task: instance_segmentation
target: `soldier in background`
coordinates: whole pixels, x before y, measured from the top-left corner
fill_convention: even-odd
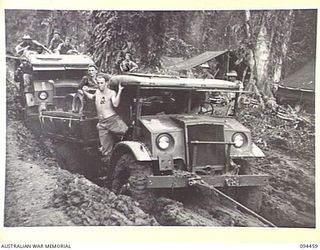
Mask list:
[[[210,73],[209,68],[210,70],[210,67],[208,63],[204,63],[199,66],[200,67],[202,72],[200,73],[199,78],[208,79],[214,79],[214,76]]]
[[[68,36],[66,37],[64,42],[59,44],[57,48],[56,47],[56,52],[59,54],[79,54],[79,53],[71,43],[71,37]]]
[[[120,69],[122,73],[127,73],[136,71],[138,69],[138,65],[134,62],[131,59],[131,54],[127,52],[125,55],[125,60],[123,60],[120,64]]]
[[[41,48],[41,51],[44,50],[48,52],[49,53],[51,53],[51,51],[43,45],[37,41],[32,39],[29,35],[24,35],[22,38],[22,42],[17,45],[15,49],[18,56],[24,55],[27,56],[28,54],[28,52],[30,52],[38,54],[39,50],[40,52],[39,48]]]
[[[75,101],[77,96],[82,104],[78,112],[82,115],[83,109],[84,93],[82,89],[85,86],[87,86],[87,90],[89,91],[89,89],[97,89],[98,87],[97,81],[96,76],[97,78],[98,69],[96,65],[93,64],[88,66],[88,70],[87,75],[83,76],[77,92],[73,100],[72,105],[72,111],[75,112],[77,111],[76,105]]]
[[[244,87],[243,83],[241,81],[237,80],[237,76],[238,76],[236,71],[234,70],[232,70],[228,73],[226,73],[227,79],[232,82],[236,83],[239,87],[239,90],[240,92],[243,91]]]
[[[20,83],[20,88],[21,94],[26,93],[24,92],[29,92],[31,91],[32,75],[32,67],[25,57],[23,57],[22,56],[20,65],[18,67],[15,72],[15,81]]]
[[[60,32],[56,30],[54,33],[53,37],[50,42],[49,46],[49,50],[54,51],[56,50],[58,46],[62,43],[64,43],[64,41],[62,40],[60,36]]]
[[[244,88],[244,87],[243,83],[241,81],[237,80],[237,76],[238,76],[236,71],[234,70],[229,71],[231,72],[226,73],[227,79],[227,80],[237,84],[237,85],[239,88],[239,94],[240,96],[242,92]],[[229,104],[231,104],[230,106],[234,107],[235,105],[235,103],[236,93],[232,92],[228,93],[227,92],[227,97]],[[232,109],[231,108],[229,112],[228,110],[228,114],[233,114],[234,110]],[[237,103],[239,104],[239,102],[241,98],[239,98]]]

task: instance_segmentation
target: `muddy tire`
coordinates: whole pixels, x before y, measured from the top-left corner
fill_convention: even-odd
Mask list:
[[[236,198],[239,202],[250,209],[255,212],[259,212],[262,204],[262,192],[261,187],[257,186],[253,186],[255,187],[242,187],[237,189],[237,193]],[[234,161],[237,163],[235,164],[241,165],[241,167],[239,171],[239,175],[251,175],[252,173],[251,165],[246,160],[238,159]]]
[[[139,204],[140,208],[142,208],[145,212],[150,213],[154,207],[155,201],[155,197],[154,192],[147,188],[147,176],[152,175],[152,169],[149,163],[136,161],[132,154],[123,154],[117,161],[115,165],[112,181],[112,191],[118,194],[130,194]]]

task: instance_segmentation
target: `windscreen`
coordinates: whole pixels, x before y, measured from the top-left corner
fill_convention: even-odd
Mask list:
[[[226,93],[220,92],[208,92],[193,90],[179,90],[149,89],[147,90],[142,90],[140,95],[141,109],[141,114],[144,115],[169,114],[183,114],[187,113],[196,114],[205,114],[219,116],[229,116],[234,114],[235,94],[230,92]]]

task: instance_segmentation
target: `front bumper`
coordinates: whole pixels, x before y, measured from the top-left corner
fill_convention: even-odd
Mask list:
[[[220,175],[218,176],[201,176],[201,179],[207,183],[215,187],[238,187],[259,186],[263,186],[267,184],[268,180],[268,175]],[[147,185],[148,188],[181,188],[190,186],[189,182],[190,178],[186,176],[147,176],[148,180]]]

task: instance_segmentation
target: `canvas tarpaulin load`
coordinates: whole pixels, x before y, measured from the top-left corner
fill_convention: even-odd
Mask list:
[[[161,66],[161,67],[167,69],[165,68],[169,68],[173,65],[175,65],[175,64],[183,61],[183,58],[181,57],[173,57],[165,56],[161,56],[160,60]]]
[[[312,60],[299,70],[280,81],[280,87],[290,89],[292,89],[304,91],[312,91],[312,93],[315,89],[315,62],[316,61]]]
[[[183,61],[177,63],[169,67],[169,69],[176,71],[187,70],[198,66],[215,58],[228,52],[229,51],[226,50],[222,51],[207,51],[199,55],[195,56]]]
[[[310,107],[310,111],[314,111],[315,97],[315,60],[310,60],[306,65],[299,70],[280,81],[279,87],[275,95],[277,99],[281,102],[288,101],[286,102],[291,102],[291,105],[302,105]]]

